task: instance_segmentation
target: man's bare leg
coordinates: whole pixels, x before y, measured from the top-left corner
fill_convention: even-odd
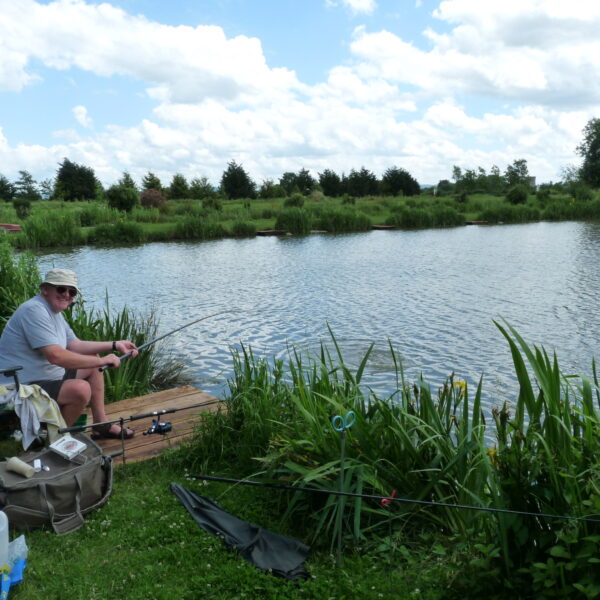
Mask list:
[[[99,423],[109,421],[105,411],[104,394],[105,392],[104,377],[103,373],[97,368],[91,368],[89,369],[78,369],[76,375],[76,379],[71,381],[82,381],[87,383],[90,390],[90,396],[88,401],[92,412],[93,423]],[[120,426],[114,423],[109,430],[113,433],[120,434]],[[68,381],[63,384],[64,386]]]

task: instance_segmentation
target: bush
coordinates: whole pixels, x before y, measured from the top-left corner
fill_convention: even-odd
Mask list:
[[[506,200],[514,205],[518,204],[522,204],[526,203],[528,197],[529,189],[528,187],[522,184],[518,184],[509,189],[506,195]]]
[[[254,224],[249,222],[243,221],[236,221],[232,227],[232,235],[235,237],[248,237],[256,235],[256,228]]]
[[[219,212],[223,211],[223,205],[221,199],[215,196],[216,197],[207,197],[202,200],[202,207],[206,210],[211,210]]]
[[[275,229],[284,230],[294,234],[308,234],[311,229],[311,218],[309,213],[304,208],[292,207],[281,211],[276,220]]]
[[[139,203],[139,196],[137,191],[133,188],[127,186],[113,185],[106,192],[107,201],[110,207],[122,211],[129,212]]]
[[[83,236],[79,224],[75,215],[71,213],[61,213],[45,211],[31,216],[22,227],[21,236],[16,242],[20,247],[33,248],[71,246],[78,245],[83,242]]]
[[[114,222],[119,218],[119,213],[114,209],[109,208],[103,204],[92,203],[79,211],[79,222],[82,227],[90,227],[101,223]]]
[[[284,207],[295,207],[302,208],[304,204],[304,200],[305,200],[303,195],[297,192],[296,192],[287,198],[286,198],[283,204]]]
[[[15,208],[18,219],[24,220],[28,218],[31,212],[31,201],[26,198],[18,198],[13,200],[13,207]]]
[[[189,216],[178,222],[175,231],[176,237],[183,239],[204,240],[215,239],[225,237],[226,232],[222,225],[204,217],[193,216]]]
[[[142,192],[140,196],[140,202],[142,207],[147,208],[159,208],[165,204],[166,200],[160,191],[155,189],[149,189]]]
[[[341,209],[331,208],[321,211],[315,225],[317,229],[325,230],[332,233],[351,232],[366,231],[371,230],[372,226],[370,219],[364,213],[349,209]]]
[[[96,243],[140,243],[145,241],[145,233],[142,226],[139,223],[128,221],[124,222],[101,224],[95,227],[89,238],[90,241]]]

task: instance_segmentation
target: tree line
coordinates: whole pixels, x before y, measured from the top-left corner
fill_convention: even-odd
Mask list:
[[[339,174],[327,168],[315,178],[307,169],[302,168],[297,172],[285,172],[278,180],[266,179],[259,185],[253,180],[242,165],[232,160],[222,174],[219,186],[213,186],[207,177],[195,177],[188,181],[182,173],[175,173],[168,185],[164,185],[158,176],[149,170],[138,185],[127,171],[123,172],[122,177],[106,190],[96,176],[92,168],[64,158],[59,165],[55,178],[37,183],[28,171],[19,171],[19,178],[13,182],[0,173],[0,199],[7,201],[35,201],[43,199],[52,199],[68,201],[101,199],[126,194],[125,189],[140,194],[151,191],[165,199],[213,199],[223,197],[232,199],[245,198],[279,198],[299,194],[306,196],[317,190],[330,197],[352,196],[357,197],[372,195],[418,195],[421,191],[419,183],[407,170],[393,166],[386,170],[380,180],[373,172],[364,167],[350,170],[349,174]]]

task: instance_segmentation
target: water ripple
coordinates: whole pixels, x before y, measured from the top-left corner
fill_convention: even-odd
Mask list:
[[[159,314],[163,333],[201,316],[227,309],[235,310],[181,331],[170,338],[177,354],[185,359],[196,385],[219,394],[231,372],[231,347],[251,346],[256,354],[285,359],[290,342],[305,353],[317,351],[321,340],[331,348],[328,325],[333,329],[348,365],[357,367],[371,343],[375,344],[365,375],[365,382],[381,393],[388,393],[395,385],[394,361],[388,345],[392,344],[411,381],[421,374],[436,388],[452,371],[475,387],[482,375],[487,406],[514,398],[516,387],[508,345],[492,321],[506,319],[528,341],[556,351],[564,371],[588,373],[600,331],[600,316],[596,300],[600,294],[600,226],[577,223],[541,223],[498,227],[473,227],[415,232],[385,231],[340,236],[318,235],[301,238],[262,238],[195,243],[166,243],[114,249],[81,248],[69,253],[42,255],[40,267],[60,266],[77,270],[88,302],[101,306],[107,289],[114,309],[128,305],[144,311],[153,306]]]

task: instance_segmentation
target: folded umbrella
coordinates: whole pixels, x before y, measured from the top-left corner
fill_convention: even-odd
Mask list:
[[[199,526],[208,532],[222,537],[227,546],[238,551],[240,555],[254,565],[261,569],[290,580],[307,579],[309,574],[303,564],[310,552],[310,548],[299,541],[246,522],[225,511],[210,499],[195,493],[176,483],[171,483],[171,490],[190,513]]]

